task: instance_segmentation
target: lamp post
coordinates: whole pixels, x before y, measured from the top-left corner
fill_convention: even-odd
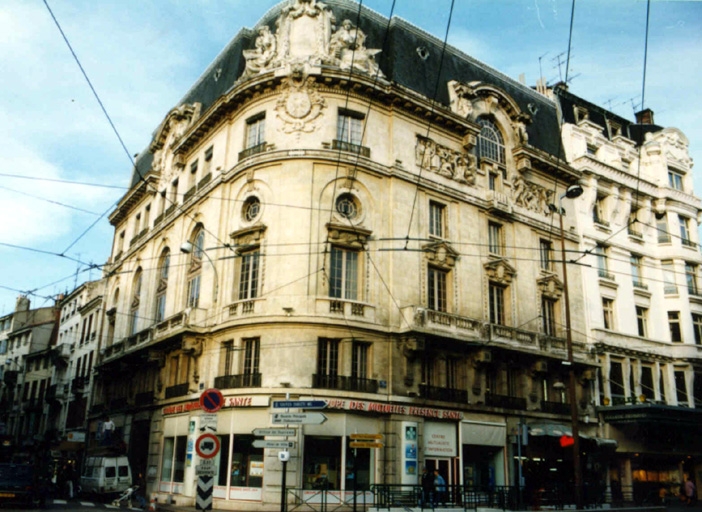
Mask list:
[[[559,216],[563,279],[563,286],[565,301],[567,359],[562,363],[569,367],[569,395],[573,442],[573,465],[575,492],[575,503],[577,509],[581,509],[583,504],[582,487],[582,475],[580,459],[579,426],[579,418],[576,393],[576,380],[573,355],[573,347],[567,272],[563,219],[564,211],[561,205],[563,198],[573,199],[582,195],[583,189],[579,184],[569,186],[564,194],[559,197],[559,207],[558,212]]]
[[[213,303],[216,304],[218,296],[218,285],[219,279],[217,270],[215,265],[213,261],[204,249],[205,248],[198,248],[200,252],[204,255],[212,266],[214,272],[215,278],[215,282],[213,288]],[[185,254],[191,254],[195,248],[192,242],[185,242],[180,246],[180,251]]]

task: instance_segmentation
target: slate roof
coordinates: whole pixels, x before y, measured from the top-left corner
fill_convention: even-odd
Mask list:
[[[376,59],[387,80],[438,102],[441,107],[449,108],[448,81],[453,80],[464,82],[480,81],[499,87],[514,99],[522,111],[532,114],[532,122],[527,128],[530,145],[551,155],[563,158],[556,104],[533,89],[516,81],[453,47],[447,46],[442,58],[443,41],[400,18],[394,16],[389,24],[387,18],[368,8],[361,7],[359,17],[359,6],[354,0],[327,0],[323,2],[330,7],[335,16],[337,25],[347,18],[366,33],[366,47],[383,49]],[[221,95],[229,91],[246,68],[242,50],[253,48],[258,26],[267,25],[275,33],[275,22],[282,8],[288,4],[287,0],[270,9],[253,29],[242,28],[185,95],[179,104],[200,102],[204,113]],[[149,170],[153,156],[146,150],[138,157],[137,168],[142,177]],[[423,59],[416,50],[421,47],[428,51],[428,58]],[[564,108],[568,121],[572,121],[572,108]],[[133,173],[132,186],[140,180],[139,174]],[[568,102],[577,97],[564,95],[563,100]],[[628,126],[628,122],[618,121],[624,126]]]

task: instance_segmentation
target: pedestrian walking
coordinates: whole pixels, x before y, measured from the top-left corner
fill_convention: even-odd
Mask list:
[[[442,505],[445,503],[446,499],[445,495],[446,491],[446,482],[437,469],[435,469],[434,474],[434,506],[438,505]]]
[[[421,485],[422,489],[421,500],[421,506],[423,507],[432,504],[434,485],[434,477],[431,472],[430,473],[428,469],[425,465],[423,468],[423,472],[421,476]]]
[[[691,506],[696,503],[696,487],[691,478],[692,477],[688,477],[684,485],[684,489],[687,506]]]

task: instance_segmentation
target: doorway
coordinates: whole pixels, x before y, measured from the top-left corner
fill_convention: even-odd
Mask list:
[[[454,464],[452,459],[438,458],[426,458],[424,463],[430,473],[432,473],[436,468],[449,486],[455,483],[454,479],[455,471]]]

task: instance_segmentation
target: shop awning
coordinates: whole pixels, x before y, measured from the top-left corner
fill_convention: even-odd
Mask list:
[[[528,425],[530,436],[551,436],[555,437],[568,436],[572,436],[572,428],[563,424],[549,423],[538,423]],[[599,447],[616,449],[618,445],[617,441],[613,439],[595,437],[587,435],[582,432],[579,432],[579,438],[594,440]]]
[[[496,423],[463,421],[461,425],[462,431],[462,444],[489,446],[504,446],[506,442],[506,424]]]

